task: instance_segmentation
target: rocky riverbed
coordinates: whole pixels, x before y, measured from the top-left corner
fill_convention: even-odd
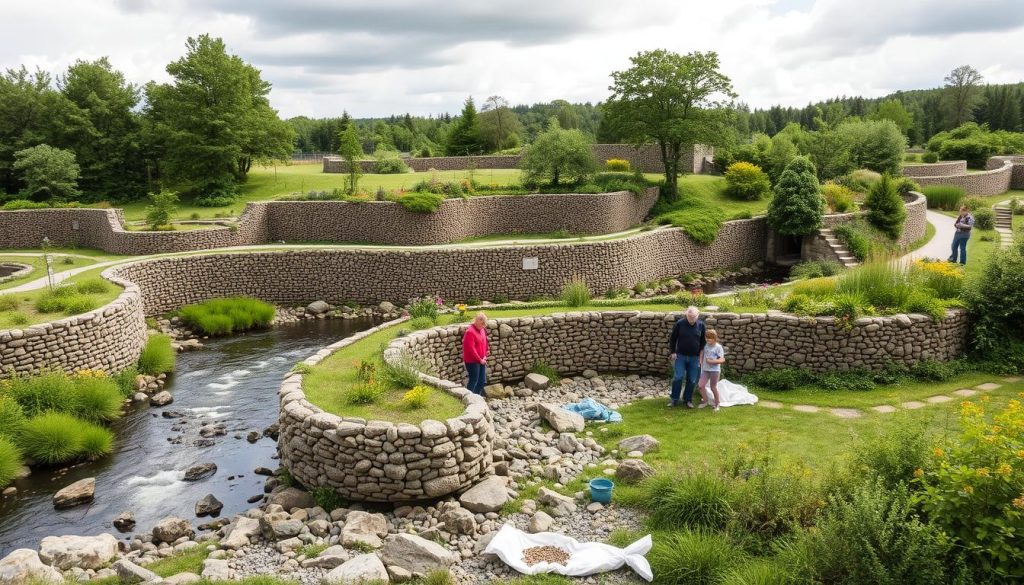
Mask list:
[[[585,470],[616,477],[618,482],[635,481],[654,472],[643,460],[644,453],[657,448],[657,441],[647,436],[624,438],[607,451],[597,440],[608,430],[606,424],[590,423],[586,425],[554,406],[590,397],[614,408],[639,399],[664,395],[668,388],[665,380],[636,377],[602,379],[593,371],[551,386],[545,378],[533,375],[527,384],[489,387],[490,401],[498,436],[495,443],[495,474],[461,495],[422,505],[379,508],[356,505],[325,511],[309,493],[288,485],[287,475],[265,478],[265,495],[257,505],[241,513],[196,526],[184,516],[165,517],[121,544],[110,534],[75,540],[44,539],[39,550],[17,551],[0,563],[0,575],[51,575],[54,568],[82,581],[116,575],[134,582],[152,580],[145,566],[158,559],[197,547],[206,547],[210,552],[200,576],[212,578],[237,578],[260,574],[274,574],[309,585],[365,578],[400,581],[438,569],[448,569],[459,584],[483,583],[515,575],[497,559],[482,553],[490,539],[505,522],[531,532],[556,531],[584,541],[605,541],[613,529],[640,530],[643,521],[637,510],[591,502],[584,491],[565,493],[565,486]],[[615,582],[640,582],[627,568],[608,576]],[[200,575],[182,574],[165,580],[171,584],[196,580]]]

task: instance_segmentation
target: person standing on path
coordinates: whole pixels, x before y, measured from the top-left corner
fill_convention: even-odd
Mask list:
[[[957,229],[952,242],[952,253],[948,260],[950,262],[958,262],[964,266],[967,261],[967,253],[966,249],[974,224],[974,217],[966,206],[961,206],[959,214],[955,221],[954,227]]]
[[[685,317],[677,321],[674,326],[670,338],[670,359],[673,364],[673,376],[669,406],[674,408],[678,403],[685,378],[685,390],[682,395],[682,399],[688,408],[694,408],[692,400],[693,394],[701,369],[700,365],[703,351],[706,344],[705,331],[705,324],[699,318],[699,311],[695,306],[691,306],[686,309]]]
[[[483,395],[486,382],[486,361],[489,351],[489,347],[486,332],[487,316],[482,312],[478,312],[464,334],[462,344],[464,365],[468,376],[467,388],[476,395]]]

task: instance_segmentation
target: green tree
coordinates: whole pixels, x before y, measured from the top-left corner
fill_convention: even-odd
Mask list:
[[[44,143],[56,143],[56,132],[62,112],[66,111],[63,97],[51,88],[52,80],[49,74],[40,70],[31,73],[23,66],[19,69],[7,69],[0,77],[0,192],[15,193],[21,188],[20,175],[14,170],[15,152]]]
[[[122,73],[112,68],[106,57],[93,61],[76,61],[56,83],[67,102],[68,121],[64,129],[65,137],[62,144],[75,152],[77,161],[81,168],[80,186],[87,200],[98,200],[107,198],[138,199],[145,191],[146,175],[140,147],[141,131],[139,116],[135,110],[139,102],[139,88],[126,81]]]
[[[670,201],[678,200],[679,159],[685,149],[695,144],[720,145],[726,143],[731,135],[731,113],[722,99],[735,97],[730,79],[719,71],[719,58],[716,52],[695,52],[683,55],[663,50],[641,52],[632,58],[629,70],[612,72],[611,95],[604,107],[605,114],[627,139],[638,145],[652,141],[658,144],[665,171],[665,196]]]
[[[948,128],[955,128],[965,123],[973,120],[973,110],[978,100],[980,92],[979,86],[983,79],[982,75],[975,69],[968,65],[962,65],[952,70],[944,79],[945,83],[943,94],[943,103]]]
[[[517,146],[519,142],[519,134],[522,130],[522,126],[516,114],[510,109],[507,101],[502,96],[490,96],[484,104],[483,111],[479,116],[480,136],[488,151],[495,151]]]
[[[914,122],[913,116],[903,105],[898,99],[889,99],[880,103],[870,117],[873,120],[891,120],[905,136],[913,126]]]
[[[77,184],[80,171],[73,152],[41,144],[16,152],[13,169],[21,173],[24,186],[20,192],[20,196],[40,201],[47,200],[61,202],[73,199],[80,194]]]
[[[792,159],[773,188],[773,197],[770,201],[767,216],[768,223],[779,234],[799,236],[811,234],[821,228],[825,202],[819,191],[820,186],[816,176],[816,169],[809,159],[803,156]]]
[[[165,84],[150,83],[146,86],[147,110],[152,138],[159,143],[160,169],[170,179],[187,185],[191,191],[219,204],[236,193],[238,180],[243,180],[253,159],[277,156],[291,149],[294,134],[290,126],[279,126],[277,116],[269,106],[268,95],[272,86],[261,78],[260,72],[237,56],[229,54],[222,39],[202,35],[188,40],[186,56],[166,66],[173,82]]]
[[[146,222],[148,227],[155,230],[170,225],[171,219],[178,207],[179,199],[177,192],[161,188],[160,192],[147,194],[152,204],[146,207],[145,212]]]
[[[546,183],[555,186],[565,183],[581,183],[594,174],[597,167],[590,144],[584,134],[578,130],[565,130],[561,128],[556,118],[552,118],[547,131],[538,136],[536,140],[525,149],[519,166],[523,171],[523,184],[535,184]]]
[[[446,154],[450,156],[460,156],[481,154],[484,149],[481,142],[479,117],[472,97],[467,97],[461,115],[455,122],[448,135],[446,143]]]
[[[906,210],[903,201],[898,192],[895,183],[886,172],[870,189],[865,199],[864,204],[868,211],[867,218],[870,223],[894,241],[900,237],[906,217]]]
[[[340,139],[339,153],[346,162],[348,169],[348,174],[346,187],[349,194],[354,194],[357,190],[359,178],[362,173],[360,162],[364,155],[361,143],[359,139],[355,124],[349,123],[341,134]]]
[[[848,146],[851,162],[858,168],[865,168],[881,173],[897,174],[900,170],[903,157],[908,141],[894,122],[888,119],[876,121],[848,121],[840,125],[837,129],[841,136],[840,141]]]

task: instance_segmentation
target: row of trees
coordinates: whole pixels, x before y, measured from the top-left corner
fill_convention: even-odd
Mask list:
[[[233,197],[239,183],[245,180],[253,162],[289,158],[296,136],[291,126],[278,118],[268,101],[270,86],[255,68],[229,53],[221,40],[205,35],[188,39],[186,55],[166,66],[172,81],[161,84],[151,82],[142,87],[130,83],[104,58],[93,61],[78,61],[54,81],[49,72],[10,68],[0,76],[0,187],[6,194],[39,199],[132,200],[169,183],[203,200],[218,204]]]

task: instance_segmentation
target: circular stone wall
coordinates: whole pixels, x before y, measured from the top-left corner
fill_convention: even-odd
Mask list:
[[[13,262],[4,262],[0,264],[0,283],[1,283],[20,278],[29,274],[33,271],[33,267],[30,265]],[[0,294],[4,294],[1,290]]]
[[[483,399],[452,383],[436,384],[462,400],[467,407],[460,416],[443,421],[426,419],[418,425],[344,417],[325,412],[307,400],[302,389],[302,374],[294,373],[285,378],[279,393],[280,407],[278,449],[282,465],[307,488],[329,487],[348,500],[382,502],[418,501],[440,497],[465,489],[492,472],[492,443],[495,436],[490,412]],[[360,333],[325,348],[302,363],[312,366],[338,350],[399,321],[393,321]]]

